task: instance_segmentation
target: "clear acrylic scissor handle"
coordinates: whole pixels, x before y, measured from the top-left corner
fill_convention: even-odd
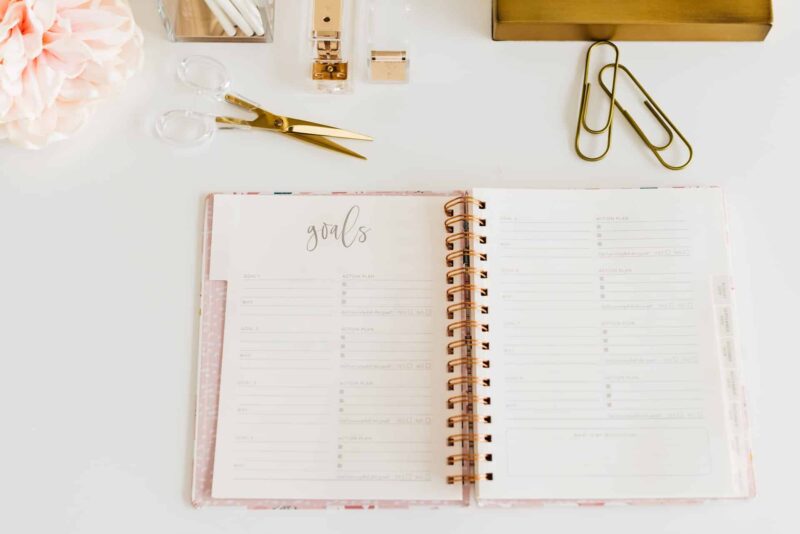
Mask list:
[[[211,140],[217,129],[216,119],[214,115],[186,110],[172,110],[161,115],[156,122],[156,131],[161,139],[175,145],[188,146],[202,144]]]
[[[161,115],[156,121],[156,131],[160,138],[172,144],[186,146],[203,144],[211,139],[217,129],[216,117],[210,114],[188,110],[172,110]],[[182,83],[197,93],[215,100],[222,101],[229,90],[231,83],[227,70],[223,64],[212,58],[200,55],[193,55],[185,58],[178,63],[177,74]]]
[[[193,55],[185,58],[179,62],[177,70],[178,78],[187,86],[196,92],[220,101],[224,100],[224,95],[230,90],[231,80],[224,65],[218,61],[207,56]]]

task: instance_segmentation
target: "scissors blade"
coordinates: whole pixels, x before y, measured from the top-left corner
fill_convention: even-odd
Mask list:
[[[288,135],[295,139],[303,141],[324,148],[347,155],[361,159],[366,160],[366,157],[347,148],[324,137],[314,135],[298,134],[289,132]]]
[[[252,127],[250,120],[234,117],[222,116],[218,116],[214,118],[216,123],[220,128],[230,129],[228,128],[238,128],[247,129]]]
[[[373,141],[372,137],[357,133],[326,125],[287,117],[288,127],[288,132],[292,133],[301,134],[332,137],[358,140]]]

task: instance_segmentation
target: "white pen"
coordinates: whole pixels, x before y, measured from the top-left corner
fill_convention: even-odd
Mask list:
[[[231,0],[234,5],[252,28],[257,35],[264,35],[264,29],[261,18],[261,15],[255,3],[255,0]]]
[[[215,0],[204,0],[207,6],[228,36],[233,37],[236,33],[236,29],[224,13],[217,5]]]
[[[247,36],[251,36],[255,33],[254,31],[236,7],[231,2],[231,0],[214,0],[234,24]]]

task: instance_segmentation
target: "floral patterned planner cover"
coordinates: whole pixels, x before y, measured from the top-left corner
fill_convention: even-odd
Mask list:
[[[205,201],[192,503],[197,507],[228,505],[262,509],[389,508],[457,506],[532,506],[556,502],[582,505],[675,503],[753,497],[755,489],[739,351],[735,336],[734,289],[730,270],[724,199],[718,187],[607,190],[516,190],[482,189],[441,193],[210,194]],[[304,327],[312,318],[291,319],[311,301],[323,317],[346,317],[333,327],[332,345]],[[467,359],[478,363],[476,375],[445,367],[448,343],[462,339],[474,346]],[[327,395],[291,396],[290,381],[306,376],[337,382]],[[320,441],[286,442],[281,436],[304,436],[315,420],[333,429]],[[460,262],[475,270],[463,305],[451,296],[459,290]],[[336,263],[336,275],[292,264],[295,253],[299,262]],[[468,411],[460,411],[458,395],[466,383],[476,402]],[[476,422],[464,436],[444,423],[468,419]],[[281,415],[278,402],[294,403],[293,417]],[[468,325],[470,338],[457,333],[460,318]],[[279,325],[264,337],[259,323]],[[232,266],[239,260],[249,266],[241,271]],[[328,403],[339,423],[330,423]],[[364,260],[382,256],[366,269]]]

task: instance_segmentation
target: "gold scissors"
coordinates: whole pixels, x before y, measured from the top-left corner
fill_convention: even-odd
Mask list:
[[[201,56],[190,56],[179,62],[178,75],[182,82],[200,93],[217,100],[221,100],[255,114],[255,118],[248,119],[226,116],[220,116],[189,110],[173,110],[165,113],[157,120],[156,129],[162,139],[175,144],[186,145],[195,145],[209,141],[217,129],[256,129],[281,133],[302,141],[337,152],[362,159],[366,157],[331,140],[327,137],[371,141],[371,137],[361,134],[322,124],[275,114],[241,96],[228,92],[231,83],[224,66],[212,58]]]
[[[256,118],[251,120],[222,116],[215,117],[215,121],[222,128],[228,127],[239,128],[252,128],[278,132],[321,147],[366,160],[364,156],[328,139],[328,137],[372,141],[371,137],[361,134],[317,123],[274,114],[240,96],[232,94],[224,94],[224,100],[229,103],[240,107],[256,114]]]

